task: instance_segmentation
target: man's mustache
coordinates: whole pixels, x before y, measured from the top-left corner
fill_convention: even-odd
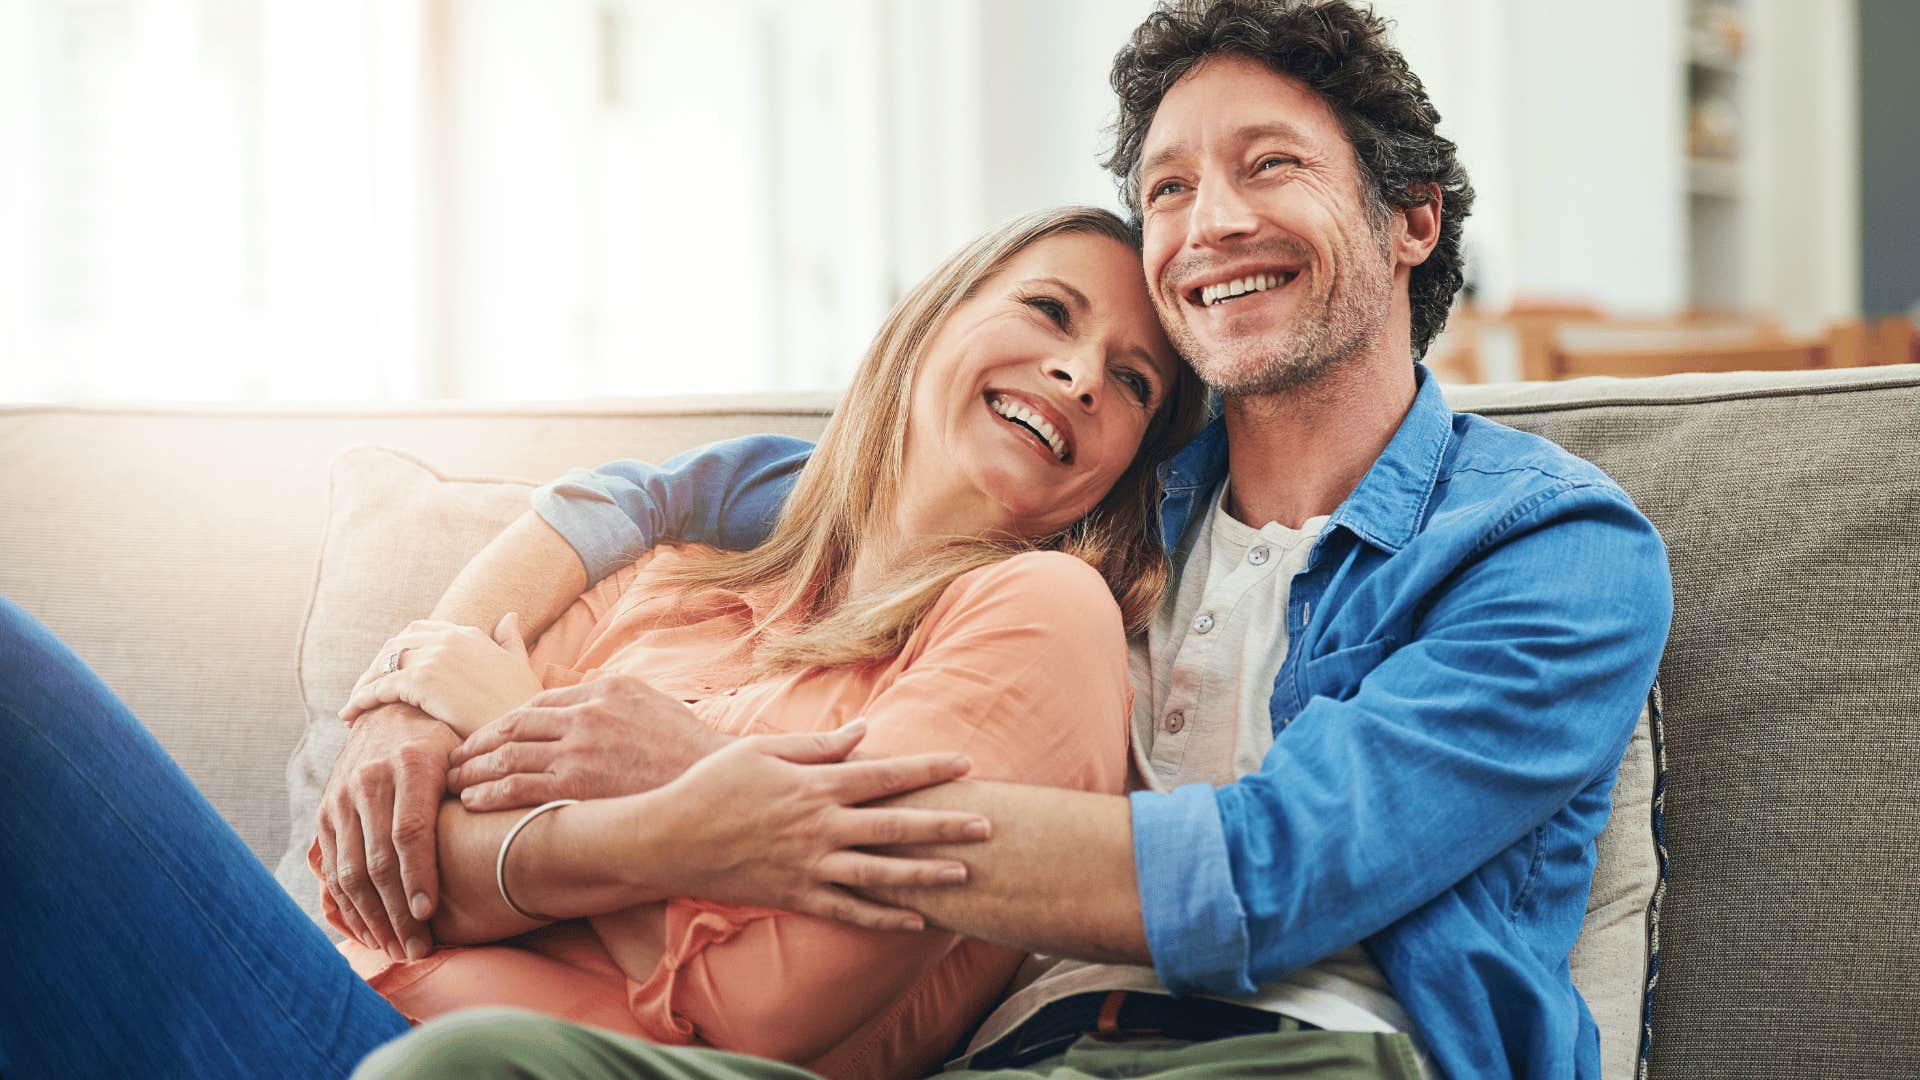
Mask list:
[[[1203,280],[1210,273],[1224,267],[1241,265],[1246,262],[1267,260],[1288,265],[1306,267],[1312,263],[1312,249],[1299,241],[1286,238],[1275,238],[1255,243],[1227,248],[1219,248],[1203,253],[1191,253],[1178,256],[1168,264],[1161,277],[1162,289],[1168,293],[1185,292],[1184,288],[1176,289],[1173,283]]]

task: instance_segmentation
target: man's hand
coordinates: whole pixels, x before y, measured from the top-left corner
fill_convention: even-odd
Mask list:
[[[688,845],[674,861],[689,895],[800,912],[882,930],[919,930],[926,924],[920,913],[856,896],[851,888],[958,885],[967,881],[967,866],[956,859],[883,855],[857,849],[878,846],[982,841],[990,834],[988,819],[968,811],[861,806],[870,801],[934,786],[964,776],[972,764],[964,756],[948,753],[856,761],[845,761],[866,732],[864,719],[830,733],[767,735],[742,738],[706,757],[658,793],[675,825],[667,831]]]
[[[394,959],[425,957],[433,948],[426,922],[437,904],[436,827],[438,810],[445,791],[446,759],[459,737],[445,725],[414,710],[389,705],[361,717],[335,765],[320,804],[317,823],[323,881],[352,937],[369,947],[382,948]]]
[[[472,734],[452,752],[446,783],[469,811],[480,812],[532,807],[558,798],[607,798],[649,791],[672,781],[698,761],[732,741],[701,722],[683,702],[659,692],[635,676],[615,675],[545,692]]]

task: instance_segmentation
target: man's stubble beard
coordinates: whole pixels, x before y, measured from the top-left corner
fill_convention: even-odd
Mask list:
[[[1383,334],[1392,303],[1393,283],[1389,239],[1384,230],[1369,229],[1379,244],[1373,252],[1349,250],[1342,253],[1341,269],[1324,297],[1307,297],[1293,326],[1280,340],[1249,338],[1210,350],[1199,342],[1184,319],[1171,319],[1162,311],[1161,320],[1171,342],[1209,388],[1228,398],[1285,394],[1317,382],[1359,354]]]

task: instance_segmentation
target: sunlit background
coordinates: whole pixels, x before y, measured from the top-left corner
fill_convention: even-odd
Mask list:
[[[1147,0],[29,0],[0,2],[0,400],[395,400],[452,397],[515,400],[839,387],[892,301],[954,246],[1014,212],[1067,201],[1114,205],[1113,186],[1096,164],[1112,113],[1106,70]],[[1387,0],[1400,45],[1429,88],[1480,192],[1467,237],[1476,309],[1564,303],[1627,316],[1730,311],[1809,331],[1836,319],[1904,313],[1920,302],[1920,221],[1915,212],[1920,4],[1893,0]],[[1481,376],[1518,378],[1517,360],[1490,348]]]

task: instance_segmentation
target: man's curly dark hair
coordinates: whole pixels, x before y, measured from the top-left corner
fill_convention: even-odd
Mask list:
[[[1368,214],[1377,228],[1392,210],[1423,206],[1432,196],[1425,185],[1437,185],[1443,195],[1439,237],[1428,259],[1410,274],[1411,338],[1414,357],[1421,357],[1445,323],[1452,299],[1463,283],[1462,227],[1475,195],[1452,142],[1435,131],[1440,118],[1420,81],[1388,39],[1386,22],[1369,10],[1344,0],[1163,0],[1115,57],[1110,81],[1120,101],[1112,152],[1104,165],[1114,174],[1136,225],[1141,217],[1139,164],[1146,134],[1167,91],[1205,59],[1222,54],[1243,54],[1315,91],[1326,102],[1352,145],[1363,177]]]

